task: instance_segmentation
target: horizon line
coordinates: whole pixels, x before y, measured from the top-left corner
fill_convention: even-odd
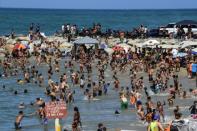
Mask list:
[[[128,9],[124,8],[126,9],[120,8],[121,9],[115,8],[110,8],[112,9],[108,8],[104,8],[102,9],[100,8],[101,9],[95,8],[97,9],[89,8],[77,8],[79,9],[75,8],[45,8],[41,7],[43,8],[31,7],[32,8],[26,7],[0,7],[0,9],[33,9],[48,10],[196,10],[197,8],[138,8]]]

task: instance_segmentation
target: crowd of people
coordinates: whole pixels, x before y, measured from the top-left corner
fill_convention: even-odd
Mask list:
[[[5,56],[4,60],[0,63],[3,70],[1,77],[16,76],[23,72],[23,78],[17,80],[18,84],[34,83],[45,88],[45,92],[46,96],[50,97],[52,102],[59,101],[65,101],[67,104],[75,102],[74,96],[75,92],[74,87],[79,86],[84,95],[84,98],[90,101],[102,95],[110,95],[109,90],[113,90],[116,91],[120,100],[120,109],[123,110],[131,109],[136,111],[138,119],[147,124],[147,131],[156,131],[157,129],[164,130],[163,126],[160,122],[165,122],[165,115],[164,111],[167,104],[170,106],[176,105],[175,99],[186,99],[190,97],[197,97],[197,89],[190,87],[189,91],[182,87],[181,79],[180,81],[178,72],[182,70],[186,70],[189,76],[192,78],[197,74],[191,72],[191,64],[197,62],[197,57],[190,54],[185,58],[186,64],[186,68],[182,68],[183,66],[179,57],[173,59],[172,50],[165,50],[160,48],[152,49],[145,49],[135,48],[135,52],[130,49],[128,51],[120,50],[116,50],[110,55],[106,53],[102,53],[97,49],[87,52],[84,46],[78,46],[78,54],[72,53],[66,59],[62,58],[61,52],[58,48],[59,44],[54,42],[49,42],[43,47],[35,47],[32,55],[28,55],[28,49],[22,50],[16,50],[17,54],[9,54]],[[36,115],[45,122],[47,121],[45,110],[45,101],[41,98],[36,98],[35,101],[30,103],[31,106],[37,107],[35,113],[29,115]],[[74,113],[72,125],[72,131],[79,131],[82,123],[79,111],[80,107],[74,107]],[[69,34],[75,35],[77,32],[77,27],[67,24],[62,27],[64,37],[68,37]],[[164,101],[153,102],[151,93],[156,94],[166,92],[168,93],[168,98]],[[130,84],[127,88],[121,85],[119,74],[123,74],[129,71],[128,79],[130,80]],[[19,130],[22,119],[26,116],[22,111],[20,111],[16,118],[15,124],[15,128]],[[100,33],[101,29],[101,25],[95,24],[93,29],[88,30],[84,29],[83,32],[87,35],[91,32]],[[174,115],[176,120],[172,121],[171,128],[174,123],[180,119],[181,115],[178,105],[174,111]],[[40,28],[38,24],[34,33],[33,29],[33,24],[30,28],[30,34],[32,38],[40,34]],[[148,75],[148,80],[151,86],[149,87],[145,86],[145,81],[148,81],[143,77],[139,76],[139,72],[143,72]],[[197,113],[197,101],[194,101],[194,105],[190,107],[191,114],[196,115]],[[44,76],[43,73],[38,70],[42,64],[47,65],[47,76]],[[112,82],[106,80],[106,69],[110,69],[113,74],[111,77]],[[98,123],[98,131],[105,131],[107,129],[102,123]],[[56,73],[60,74],[58,81],[54,81],[52,78]],[[140,31],[144,38],[146,30],[142,25]],[[19,105],[20,110],[21,109],[25,108],[24,102]],[[96,75],[97,81],[93,80],[93,75]],[[169,84],[169,80],[173,80],[173,84]],[[117,109],[114,114],[120,114]],[[14,94],[17,95],[17,90],[14,90]],[[63,67],[60,65],[63,59]],[[28,90],[24,90],[24,93],[28,93]],[[143,102],[142,98],[147,100]],[[93,74],[96,69],[97,73]],[[93,63],[97,65],[93,67]],[[71,80],[71,84],[67,82]],[[5,84],[2,88],[6,88]],[[31,59],[35,60],[32,63]],[[45,83],[47,80],[47,86]]]
[[[110,37],[121,38],[123,34],[124,36],[124,37],[130,39],[128,38],[134,39],[138,38],[143,39],[151,37],[171,38],[175,38],[183,40],[187,39],[196,38],[196,36],[192,29],[192,25],[190,25],[190,24],[186,26],[180,25],[176,27],[171,27],[171,29],[169,29],[166,27],[160,27],[156,29],[149,29],[147,26],[141,25],[130,30],[124,31],[126,30],[105,29],[107,30],[102,29],[102,25],[100,23],[96,24],[94,22],[92,27],[83,27],[80,29],[76,24],[72,25],[70,23],[62,25],[62,28],[60,32],[58,32],[57,30],[56,35],[61,34],[62,36],[66,36],[69,38],[71,38],[75,36],[89,36],[94,37],[99,36],[108,38]]]

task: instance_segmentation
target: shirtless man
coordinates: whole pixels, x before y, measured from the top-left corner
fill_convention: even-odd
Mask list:
[[[23,111],[19,111],[19,112],[15,120],[15,127],[16,131],[17,129],[21,129],[21,128],[20,124],[24,116]]]

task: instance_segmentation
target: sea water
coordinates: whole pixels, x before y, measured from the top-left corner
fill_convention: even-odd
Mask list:
[[[103,26],[103,31],[110,28],[114,29],[125,30],[131,31],[134,27],[138,27],[142,24],[150,28],[157,28],[158,26],[165,25],[172,22],[177,22],[183,20],[197,20],[197,9],[179,10],[64,10],[30,9],[10,9],[0,8],[0,35],[4,35],[10,33],[12,29],[17,33],[27,34],[30,23],[39,24],[42,32],[44,32],[48,35],[52,35],[56,31],[61,29],[61,25],[65,23],[76,24],[81,28],[84,27],[89,27],[93,25],[93,23],[99,23]]]

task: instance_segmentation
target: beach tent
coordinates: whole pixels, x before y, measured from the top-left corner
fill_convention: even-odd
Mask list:
[[[197,42],[193,41],[184,41],[180,43],[182,49],[183,48],[190,48],[194,46],[197,46]]]
[[[197,21],[191,20],[184,20],[177,22],[176,25],[197,25]]]
[[[97,44],[100,42],[98,40],[91,38],[87,36],[85,37],[80,38],[73,42],[73,43],[78,45],[85,44]]]
[[[160,44],[160,42],[156,40],[147,40],[149,41],[146,41],[140,45],[143,47],[153,47]]]

